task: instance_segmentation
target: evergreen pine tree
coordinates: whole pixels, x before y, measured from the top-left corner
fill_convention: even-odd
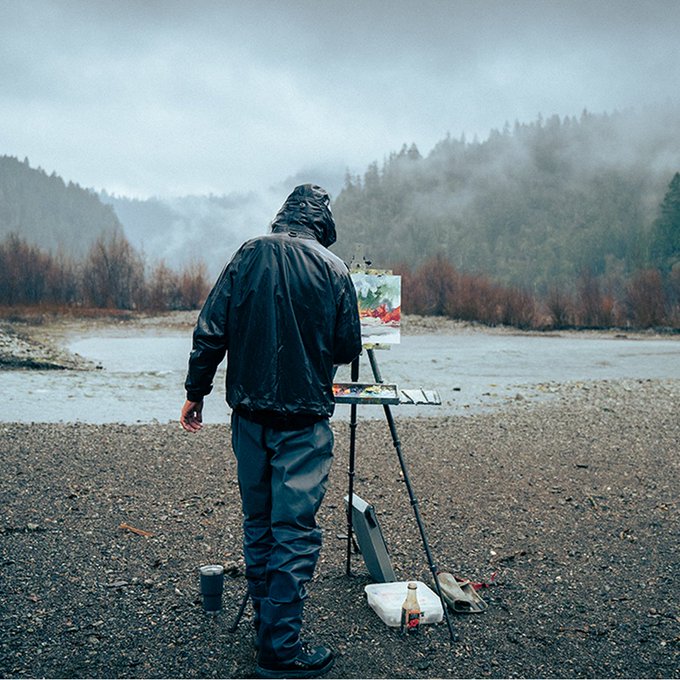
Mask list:
[[[653,264],[665,271],[670,271],[676,263],[680,263],[680,173],[676,172],[660,205],[659,216],[656,220],[652,232],[652,242],[650,248]]]

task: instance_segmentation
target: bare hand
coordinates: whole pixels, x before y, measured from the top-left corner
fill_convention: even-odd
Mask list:
[[[180,423],[184,430],[194,433],[199,431],[202,427],[202,417],[203,401],[196,402],[187,400],[181,409]]]

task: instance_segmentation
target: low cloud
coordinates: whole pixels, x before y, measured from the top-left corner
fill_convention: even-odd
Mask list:
[[[23,158],[81,184],[131,196],[244,193],[272,185],[309,167],[342,167],[357,172],[406,143],[416,142],[424,154],[447,133],[486,136],[491,128],[533,120],[538,114],[579,115],[584,108],[597,112],[679,100],[674,65],[680,62],[680,4],[669,0],[549,3],[538,0],[509,3],[491,0],[400,2],[225,2],[38,0],[28,3],[0,1],[0,152]]]

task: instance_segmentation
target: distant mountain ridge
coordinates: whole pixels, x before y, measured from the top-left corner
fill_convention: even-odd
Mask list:
[[[32,167],[27,159],[20,161],[15,157],[0,156],[0,240],[14,233],[25,242],[52,253],[61,252],[77,260],[86,255],[91,245],[103,234],[121,233],[151,267],[162,261],[171,268],[180,269],[192,262],[205,262],[210,279],[216,277],[230,257],[245,240],[264,233],[289,192],[298,184],[308,182],[321,182],[333,192],[342,185],[342,172],[336,168],[304,170],[271,187],[257,187],[253,192],[159,198],[137,199],[117,196],[84,188],[73,182],[66,182],[55,172],[49,175],[41,167]]]
[[[86,254],[91,244],[103,234],[121,232],[122,226],[111,206],[103,204],[95,192],[83,188],[72,182],[67,183],[55,173],[48,175],[43,169],[31,167],[28,160],[20,161],[15,157],[0,155],[0,240],[13,232],[27,242],[51,252],[61,251],[66,254],[77,258]]]

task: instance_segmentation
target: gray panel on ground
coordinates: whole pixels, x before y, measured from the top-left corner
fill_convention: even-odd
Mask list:
[[[353,528],[360,550],[369,573],[376,583],[397,581],[391,562],[381,529],[373,506],[369,504],[358,496],[353,493],[352,512],[352,518]],[[349,496],[344,496],[345,508],[349,503]]]

